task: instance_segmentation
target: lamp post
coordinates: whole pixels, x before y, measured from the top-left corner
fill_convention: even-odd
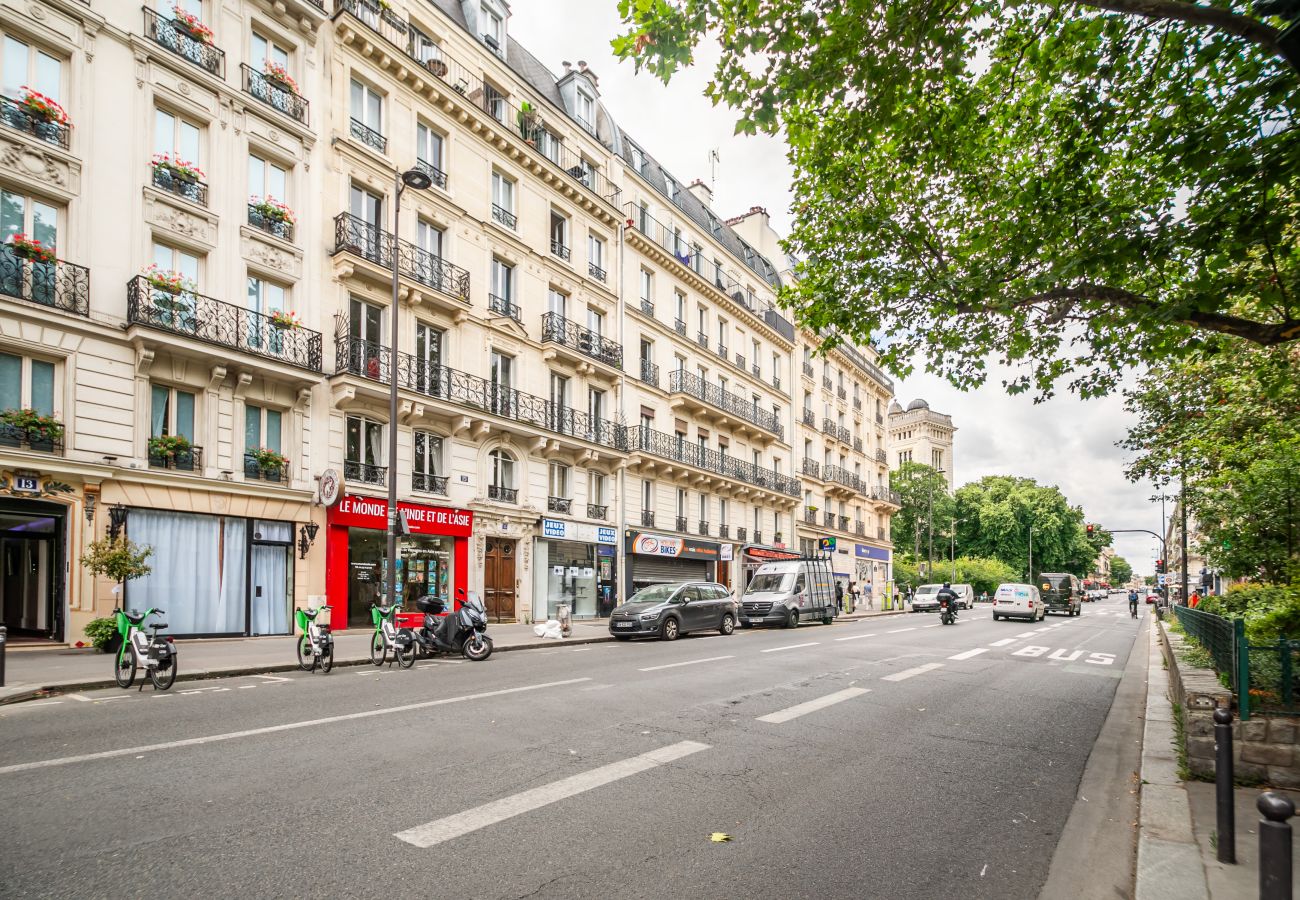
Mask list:
[[[927,558],[927,577],[931,577],[931,573],[933,568],[933,493],[934,481],[931,477],[928,481],[928,499],[927,532],[928,547]],[[943,476],[946,471],[942,468],[935,470],[939,476]]]
[[[1028,527],[1028,567],[1027,580],[1030,584],[1034,583],[1032,560],[1032,541],[1033,527],[1031,523]]]
[[[390,248],[392,271],[392,289],[390,315],[390,342],[388,351],[389,405],[388,466],[388,500],[386,590],[386,605],[392,607],[396,602],[396,561],[399,518],[397,491],[397,440],[398,388],[396,357],[399,338],[398,317],[399,269],[398,236],[400,220],[400,199],[405,188],[428,189],[432,184],[432,177],[422,170],[414,168],[395,173],[394,214]]]
[[[1157,493],[1149,498],[1150,502],[1160,502],[1161,506],[1161,525],[1160,534],[1163,548],[1161,552],[1165,554],[1164,558],[1167,569],[1168,563],[1166,525],[1166,512],[1165,507],[1166,501],[1176,500],[1178,495],[1162,493]],[[1167,588],[1163,591],[1157,584],[1157,592],[1167,595]]]

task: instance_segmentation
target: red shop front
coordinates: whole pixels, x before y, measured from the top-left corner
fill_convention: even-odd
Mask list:
[[[326,545],[326,590],[331,612],[331,626],[336,630],[351,627],[371,627],[370,605],[384,599],[387,564],[386,534],[388,507],[386,499],[346,495],[328,511]],[[414,601],[430,593],[442,599],[449,610],[465,599],[468,588],[469,542],[473,525],[473,511],[398,501],[398,507],[411,534],[399,536],[396,586],[398,603],[404,603],[404,624],[418,623]]]

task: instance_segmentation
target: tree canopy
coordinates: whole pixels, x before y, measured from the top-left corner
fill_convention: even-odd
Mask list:
[[[891,540],[900,552],[914,552],[919,545],[921,555],[925,555],[931,542],[931,528],[941,556],[947,556],[949,524],[955,514],[956,507],[944,476],[928,465],[912,462],[905,462],[890,473],[890,487],[900,494],[901,508],[891,516]]]
[[[1110,585],[1123,585],[1128,583],[1131,579],[1133,575],[1133,571],[1132,567],[1124,557],[1116,556],[1111,559]]]
[[[786,248],[800,259],[798,283],[782,294],[801,320],[815,329],[834,328],[856,342],[879,338],[885,364],[905,376],[918,349],[931,369],[963,388],[983,383],[989,359],[1023,367],[1006,388],[1048,395],[1062,379],[1085,397],[1108,392],[1132,360],[1183,356],[1233,336],[1267,347],[1300,339],[1300,145],[1295,127],[1300,81],[1278,46],[1283,21],[1264,12],[1289,6],[1242,0],[1066,0],[1059,2],[972,0],[618,0],[627,31],[612,42],[616,53],[666,80],[691,60],[700,40],[714,39],[722,50],[707,96],[736,110],[738,132],[785,132],[794,171],[794,224]]]

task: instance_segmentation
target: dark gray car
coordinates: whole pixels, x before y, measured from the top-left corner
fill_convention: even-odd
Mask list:
[[[612,611],[609,624],[610,633],[618,640],[627,640],[633,637],[659,637],[665,640],[674,640],[683,633],[707,630],[729,635],[733,633],[737,620],[738,607],[726,586],[705,581],[653,585],[636,592],[629,600]]]

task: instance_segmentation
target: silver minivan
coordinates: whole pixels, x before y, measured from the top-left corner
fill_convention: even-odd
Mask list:
[[[828,561],[820,559],[796,559],[765,563],[758,568],[747,586],[740,606],[739,619],[742,629],[765,623],[795,628],[800,622],[815,621],[830,625],[837,612],[833,576]]]

